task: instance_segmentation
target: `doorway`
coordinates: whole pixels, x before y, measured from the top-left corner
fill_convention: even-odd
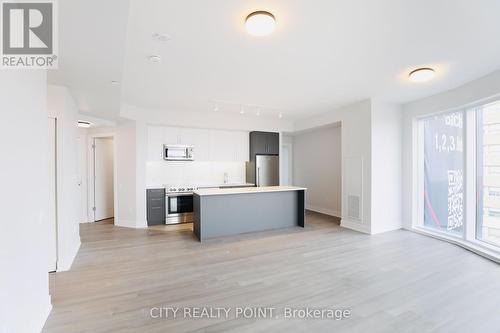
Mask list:
[[[283,143],[282,146],[282,185],[291,186],[293,185],[293,152],[292,143]]]
[[[114,142],[113,137],[93,137],[92,152],[92,178],[93,182],[91,200],[92,204],[91,213],[92,221],[94,222],[114,218]]]

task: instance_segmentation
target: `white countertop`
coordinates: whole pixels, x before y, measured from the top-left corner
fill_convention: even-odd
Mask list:
[[[256,185],[252,183],[224,183],[226,184],[207,185],[201,185],[197,187],[200,189],[214,188],[221,187],[253,187]]]
[[[291,186],[270,186],[266,187],[256,187],[234,188],[222,188],[202,189],[194,191],[194,194],[202,196],[213,195],[218,195],[241,194],[258,193],[277,192],[306,190],[306,188]]]
[[[197,186],[201,189],[211,188],[228,187],[240,187],[238,186],[245,187],[252,187],[256,185],[252,183],[227,183],[225,184],[211,184],[201,185]],[[148,184],[147,189],[165,189],[167,186],[163,184],[161,185],[149,185]],[[195,188],[196,186],[193,185]]]

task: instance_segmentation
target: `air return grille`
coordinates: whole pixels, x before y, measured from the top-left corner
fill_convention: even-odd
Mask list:
[[[355,195],[348,195],[348,218],[358,220],[360,220],[360,197]]]

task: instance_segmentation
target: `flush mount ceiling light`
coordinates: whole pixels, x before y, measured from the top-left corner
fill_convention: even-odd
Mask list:
[[[419,68],[409,73],[409,80],[413,82],[425,82],[430,80],[434,78],[435,74],[435,70],[431,68]]]
[[[92,123],[88,121],[79,120],[78,123],[78,127],[83,128],[90,128]]]
[[[265,36],[270,34],[274,31],[276,23],[274,15],[268,12],[264,11],[257,11],[252,13],[247,16],[245,25],[247,31],[250,35],[257,36]]]

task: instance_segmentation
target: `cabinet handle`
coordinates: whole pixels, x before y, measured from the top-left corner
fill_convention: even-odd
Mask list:
[[[256,186],[259,187],[260,185],[260,169],[258,166],[257,170],[256,179]]]

